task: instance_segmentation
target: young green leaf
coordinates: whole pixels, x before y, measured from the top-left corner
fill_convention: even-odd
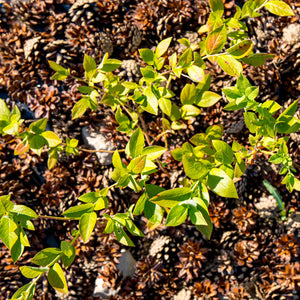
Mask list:
[[[167,38],[161,41],[157,46],[155,50],[155,56],[158,58],[162,56],[167,50],[171,42],[172,38],[173,37],[168,37],[170,38]]]
[[[35,264],[40,266],[44,266],[45,267],[49,265],[58,259],[62,252],[59,248],[47,248],[42,250],[35,255],[31,261]]]
[[[2,217],[2,218],[0,221],[0,238],[7,248],[11,249],[18,239],[18,237],[16,233],[14,232],[17,228],[17,226],[14,221],[7,217]]]
[[[186,206],[182,205],[175,205],[170,211],[167,217],[166,224],[164,225],[169,226],[178,226],[182,224],[186,219],[188,211],[188,209]]]
[[[238,77],[242,71],[243,70],[242,65],[239,61],[236,60],[233,56],[229,55],[220,55],[219,57],[218,55],[217,61],[219,65],[222,69],[223,71],[232,76],[234,76]]]
[[[60,139],[54,132],[50,131],[46,131],[40,134],[46,139],[44,140],[46,140],[49,147],[55,147],[59,145],[60,143],[61,145],[61,141]]]
[[[233,152],[231,148],[226,142],[218,140],[213,140],[212,143],[217,152],[215,154],[215,159],[223,164],[227,164],[229,165],[232,163],[233,159]]]
[[[207,174],[209,170],[206,165],[201,161],[197,160],[194,156],[191,156],[187,154],[182,156],[182,160],[185,173],[186,173],[186,175],[192,179],[198,179],[203,177]]]
[[[139,53],[142,59],[149,65],[153,65],[154,63],[154,52],[152,50],[145,48],[141,49],[139,49]]]
[[[171,208],[178,204],[180,202],[186,200],[190,198],[191,192],[190,188],[177,188],[169,190],[168,190],[160,192],[160,193],[148,200],[154,203],[165,207],[169,207]]]
[[[19,268],[21,272],[24,277],[29,278],[31,279],[36,277],[41,274],[42,274],[47,271],[48,271],[49,268],[47,267],[38,267],[26,266],[22,266]]]
[[[168,150],[167,149],[163,147],[159,146],[150,146],[145,148],[144,148],[141,154],[142,155],[146,155],[148,160],[154,160],[158,158],[164,153]]]
[[[128,219],[126,219],[126,227],[129,232],[134,235],[137,236],[143,237],[144,235],[140,229],[134,224],[132,220]]]
[[[119,68],[122,64],[122,61],[115,59],[106,59],[102,65],[100,69],[101,71],[106,72],[112,72]]]
[[[142,131],[139,127],[132,135],[129,142],[129,153],[132,158],[138,157],[142,153],[144,146],[144,136]]]
[[[276,15],[281,16],[293,16],[294,14],[293,10],[291,8],[288,4],[283,1],[275,0],[270,0],[272,1],[268,1],[265,5],[265,8],[270,12]]]
[[[119,241],[121,243],[127,246],[134,246],[134,244],[130,238],[128,236],[123,229],[119,224],[115,223],[114,230],[115,235]]]
[[[68,288],[67,284],[63,271],[61,267],[58,263],[55,263],[50,269],[47,277],[50,284],[55,290],[64,294],[68,294]]]
[[[79,222],[79,228],[80,234],[82,238],[84,243],[86,243],[92,233],[96,223],[97,217],[96,213],[94,212],[90,212],[82,215]]]
[[[35,284],[34,282],[30,282],[28,283],[17,290],[12,297],[11,300],[15,299],[22,300],[32,300],[34,295],[35,289]]]
[[[139,198],[135,206],[133,213],[133,215],[139,215],[143,213],[146,201],[148,198],[147,194],[145,191]]]
[[[79,205],[71,207],[62,213],[65,217],[72,219],[80,219],[85,213],[89,213],[93,211],[94,209],[94,204],[92,203],[87,203],[85,204]]]
[[[87,97],[83,97],[82,99],[77,102],[74,106],[72,110],[72,119],[75,119],[81,117],[86,111],[89,106],[89,98]]]
[[[33,210],[28,207],[24,205],[14,205],[12,212],[18,215],[18,217],[19,217],[25,220],[29,220],[35,218],[39,217],[38,216]]]
[[[134,173],[134,174],[138,174],[142,172],[145,166],[146,160],[146,155],[145,155],[134,158],[129,164],[128,167],[128,171]]]
[[[188,74],[191,78],[193,80],[196,82],[201,82],[205,78],[205,74],[203,69],[198,66],[193,64],[187,68],[187,72]]]
[[[21,242],[20,237],[19,237],[12,247],[11,250],[11,256],[14,262],[17,262],[18,260],[22,255],[24,250],[24,246]]]
[[[213,192],[222,197],[233,198],[238,198],[238,197],[235,186],[232,179],[222,170],[217,168],[213,168],[209,173],[208,176],[207,183],[209,187]]]
[[[214,92],[209,91],[205,91],[201,96],[200,101],[199,99],[196,103],[197,106],[204,107],[208,107],[212,106],[218,102],[222,97]]]
[[[193,117],[194,117],[198,116],[201,112],[202,111],[198,108],[196,106],[187,104],[188,105],[183,105],[181,109],[182,109],[181,114],[181,116],[183,120],[187,120]]]
[[[85,77],[87,81],[90,81],[96,72],[97,66],[95,60],[91,57],[86,54],[84,56],[83,67],[85,71]]]
[[[162,112],[169,116],[171,116],[172,108],[172,104],[170,99],[166,98],[162,97],[164,98],[160,98],[158,101],[159,108],[163,111]]]

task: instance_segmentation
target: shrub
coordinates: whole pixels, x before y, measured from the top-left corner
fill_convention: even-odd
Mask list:
[[[237,6],[235,16],[223,19],[224,6],[222,0],[209,0],[211,11],[207,24],[200,28],[200,32],[206,33],[206,37],[196,46],[184,38],[177,41],[186,47],[182,54],[169,54],[170,38],[162,40],[155,49],[140,49],[139,53],[145,64],[140,70],[142,77],[138,83],[125,81],[113,73],[123,62],[109,57],[106,53],[98,66],[92,57],[85,55],[83,63],[84,79],[76,78],[81,84],[78,88],[83,97],[72,108],[72,119],[80,118],[89,110],[97,111],[100,103],[111,108],[119,125],[117,130],[131,137],[125,148],[113,151],[112,162],[114,171],[110,174],[115,183],[103,189],[83,194],[79,198],[80,204],[69,208],[62,213],[62,217],[50,217],[59,220],[78,220],[78,230],[74,231],[72,241],[61,241],[60,248],[46,248],[37,253],[30,261],[37,266],[20,266],[21,274],[32,280],[17,291],[11,299],[33,299],[36,283],[42,275],[46,274],[50,285],[60,292],[68,294],[67,283],[61,265],[66,268],[71,265],[75,257],[74,243],[79,237],[86,244],[98,219],[106,222],[104,233],[114,233],[119,242],[128,246],[135,246],[127,233],[143,237],[143,232],[135,225],[134,218],[143,213],[148,220],[148,228],[155,228],[165,220],[165,226],[179,226],[188,218],[202,234],[210,238],[213,228],[208,210],[209,202],[209,191],[226,198],[238,198],[234,182],[242,176],[248,163],[259,153],[266,155],[271,163],[282,165],[279,174],[284,175],[282,182],[289,191],[300,190],[299,180],[295,177],[293,163],[288,151],[287,141],[290,134],[299,130],[300,122],[294,116],[297,109],[297,100],[279,115],[280,105],[271,99],[260,104],[256,99],[259,93],[258,87],[252,86],[243,73],[243,64],[261,66],[274,55],[252,52],[253,43],[247,37],[246,27],[242,19],[259,16],[259,11],[263,6],[272,13],[282,16],[288,16],[294,13],[284,1],[248,0],[241,9]],[[223,109],[231,111],[242,110],[249,132],[249,146],[242,145],[235,141],[230,145],[222,141],[223,127],[219,124],[208,127],[204,133],[196,133],[190,140],[171,152],[174,159],[181,163],[186,176],[180,187],[169,189],[148,183],[151,174],[165,167],[159,159],[168,149],[167,141],[164,147],[155,144],[161,137],[186,127],[186,122],[200,114],[202,108],[214,106],[223,96],[210,91],[210,76],[205,60],[218,64],[224,72],[236,78],[236,85],[221,89],[228,103]],[[46,149],[49,153],[48,162],[49,170],[55,166],[60,152],[77,155],[79,151],[78,140],[69,138],[63,141],[52,131],[47,130],[47,118],[32,122],[28,128],[24,127],[19,108],[15,105],[11,112],[4,101],[0,99],[0,134],[14,136],[20,140],[13,153],[18,156],[30,150],[39,155]],[[10,250],[14,263],[18,260],[26,247],[30,245],[25,231],[35,229],[31,219],[42,218],[27,206],[14,204],[8,195],[0,197],[0,239]],[[127,188],[139,194],[138,201],[125,212],[119,212],[113,215],[104,214],[100,217],[98,212],[108,207],[108,192],[112,187]],[[144,114],[161,115],[163,133],[151,140],[147,129]],[[72,76],[71,71],[49,60],[50,67],[56,72],[51,79],[62,80]],[[180,105],[173,100],[175,95],[169,86],[172,81],[176,82],[180,77],[188,82],[180,92]],[[121,158],[121,152],[125,152],[125,158]]]

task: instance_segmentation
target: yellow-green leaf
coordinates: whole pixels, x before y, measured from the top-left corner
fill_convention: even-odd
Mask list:
[[[206,50],[209,55],[217,53],[223,48],[227,40],[227,37],[226,28],[224,25],[214,30],[213,32],[209,33],[206,39]]]
[[[283,1],[275,0],[271,0],[265,4],[265,8],[270,12],[276,15],[281,16],[293,16],[294,14],[293,10],[291,8],[288,4]]]
[[[227,52],[235,58],[241,58],[249,54],[253,47],[253,45],[252,41],[248,40],[243,40],[245,41],[242,41],[233,46],[228,49],[227,48]]]
[[[213,168],[209,173],[208,176],[207,183],[210,189],[218,195],[222,197],[233,198],[238,198],[238,196],[233,180],[222,170],[217,168]]]
[[[80,219],[79,224],[79,228],[80,234],[85,244],[87,242],[95,226],[97,218],[97,216],[95,212],[91,212],[89,213],[85,213]]]
[[[55,263],[50,269],[48,273],[48,280],[51,286],[56,290],[62,293],[67,294],[68,294],[68,288],[67,284],[63,271],[61,267],[58,263]]]
[[[238,77],[242,71],[243,70],[242,65],[242,64],[233,57],[230,55],[222,55],[217,58],[217,61],[219,65],[223,70],[223,71],[232,76],[234,76]]]

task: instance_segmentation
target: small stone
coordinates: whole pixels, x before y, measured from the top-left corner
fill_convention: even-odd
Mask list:
[[[117,266],[118,268],[121,272],[124,278],[132,276],[135,273],[136,269],[136,261],[133,257],[131,253],[127,250],[122,249],[121,252],[122,254],[120,258],[119,259],[119,263]]]
[[[93,293],[93,297],[98,297],[107,298],[111,296],[113,296],[117,294],[119,289],[114,290],[106,286],[104,280],[101,278],[97,278],[95,282],[95,287]]]
[[[82,129],[82,133],[83,139],[87,146],[95,150],[102,150],[111,151],[115,148],[112,142],[108,141],[104,135],[99,132],[93,131],[87,127],[83,127]],[[112,163],[112,153],[102,152],[96,152],[97,157],[100,164],[105,166],[113,164]]]

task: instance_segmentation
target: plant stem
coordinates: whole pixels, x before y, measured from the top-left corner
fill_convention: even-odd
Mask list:
[[[156,138],[152,140],[151,144],[149,145],[151,145],[156,141],[157,141],[163,136],[169,133],[170,133],[174,132],[171,130],[167,130],[163,132],[156,136]]]
[[[42,215],[38,215],[37,219],[38,218],[45,219],[50,219],[64,221],[72,221],[73,219],[68,218],[64,217],[48,216]]]
[[[151,146],[151,142],[149,136],[147,132],[147,127],[144,120],[141,116],[138,110],[137,109],[137,113],[141,123],[144,135],[149,146],[150,144]]]

